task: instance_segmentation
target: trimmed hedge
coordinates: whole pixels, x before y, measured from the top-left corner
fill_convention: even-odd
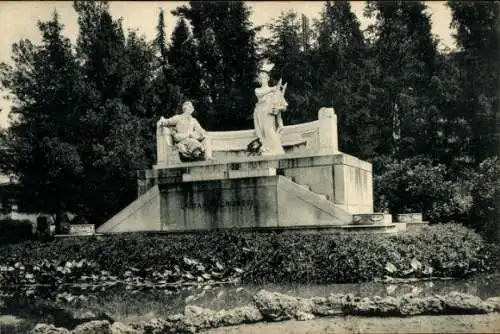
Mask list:
[[[428,227],[417,233],[394,235],[354,235],[306,234],[287,232],[254,233],[230,232],[215,232],[199,234],[168,235],[128,234],[115,235],[99,238],[62,239],[44,243],[40,242],[24,243],[0,247],[0,265],[12,265],[19,261],[26,265],[34,265],[45,260],[54,260],[62,263],[84,259],[93,261],[103,270],[119,275],[135,267],[137,272],[148,272],[167,268],[186,267],[185,258],[194,259],[207,268],[213,268],[216,263],[225,271],[225,276],[231,275],[235,270],[242,273],[240,278],[246,283],[314,283],[342,283],[368,281],[388,275],[395,277],[462,277],[489,269],[491,252],[478,234],[458,224],[443,224]]]

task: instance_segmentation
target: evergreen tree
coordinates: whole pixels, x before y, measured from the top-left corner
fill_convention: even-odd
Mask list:
[[[178,88],[182,98],[187,99],[195,99],[201,94],[200,89],[200,84],[201,76],[200,67],[198,63],[197,46],[195,41],[184,19],[180,18],[177,22],[171,37],[170,47],[168,51],[168,56],[173,73],[174,83]],[[182,101],[180,99],[177,104],[175,109],[179,110],[180,105]]]
[[[156,37],[153,42],[154,49],[156,50],[155,60],[153,62],[155,66],[154,85],[156,97],[156,116],[165,115],[171,116],[175,112],[182,100],[181,89],[178,83],[175,66],[170,59],[170,51],[166,36],[165,27],[164,14],[163,10],[160,10],[157,27],[156,28]],[[157,118],[153,121],[157,122]]]
[[[312,59],[312,50],[303,50],[301,38],[301,23],[297,14],[295,11],[282,12],[279,17],[269,24],[269,29],[271,34],[270,38],[263,39],[264,49],[263,56],[276,65],[270,75],[275,83],[281,77],[288,85],[285,97],[289,105],[287,111],[283,114],[284,124],[296,124],[317,119],[317,113],[320,106],[319,102],[314,94],[315,76],[316,72],[313,66]]]
[[[499,106],[499,76],[500,68],[498,35],[500,31],[500,7],[498,1],[487,2],[449,1],[448,5],[452,14],[452,26],[457,32],[455,37],[459,50],[457,57],[460,70],[463,75],[461,81],[462,95],[458,96],[461,108],[459,112],[471,126],[471,139],[468,154],[476,165],[491,155],[498,154],[498,134],[497,127],[500,123]]]
[[[316,89],[321,105],[329,105],[334,106],[339,119],[339,146],[342,151],[366,159],[372,158],[374,154],[374,148],[379,140],[371,114],[371,101],[372,97],[371,83],[374,65],[369,56],[369,49],[360,28],[360,24],[347,1],[328,1],[317,24],[318,36],[318,43],[314,62],[317,68],[316,77]]]
[[[133,200],[136,195],[136,170],[147,166],[143,132],[154,130],[150,128],[144,129],[145,124],[140,118],[152,115],[138,100],[144,96],[143,86],[149,81],[147,57],[151,57],[149,51],[141,48],[144,44],[132,34],[127,42],[122,29],[120,21],[113,21],[106,2],[84,2],[76,1],[73,6],[77,12],[80,31],[77,42],[77,53],[85,80],[81,92],[81,99],[77,102],[80,109],[80,149],[85,170],[85,183],[82,190],[87,205],[85,215],[88,219],[97,223],[101,223]]]
[[[58,213],[66,209],[78,212],[81,206],[77,188],[82,183],[83,163],[78,151],[77,140],[72,131],[78,123],[78,114],[74,104],[81,82],[77,63],[72,52],[70,41],[61,35],[63,27],[59,20],[58,14],[55,13],[49,22],[38,22],[38,27],[42,35],[41,45],[35,46],[28,40],[23,40],[13,45],[13,67],[2,63],[0,75],[2,86],[10,91],[16,98],[16,106],[11,111],[17,120],[12,123],[6,135],[8,139],[5,143],[7,155],[3,156],[6,160],[0,161],[1,169],[8,174],[12,173],[18,176],[21,184],[21,209],[30,212],[42,212]]]
[[[416,2],[394,1],[388,2],[368,1],[366,11],[369,16],[375,15],[376,23],[370,28],[376,37],[372,42],[377,62],[377,75],[374,80],[378,90],[376,99],[378,104],[375,113],[382,140],[377,151],[381,154],[389,155],[399,159],[426,152],[428,148],[419,141],[422,131],[426,125],[429,106],[424,105],[418,98],[427,94],[430,80],[435,70],[436,42],[431,33],[430,17],[426,12],[426,7],[422,1]]]
[[[166,66],[168,64],[167,49],[167,40],[165,30],[165,24],[164,13],[163,9],[161,9],[159,14],[157,27],[156,28],[156,36],[153,42],[154,44],[157,48],[159,52],[160,61],[162,66]]]
[[[251,117],[255,102],[253,95],[257,68],[257,62],[255,36],[255,30],[251,26],[249,19],[250,11],[243,2],[230,2],[208,1],[202,2],[192,1],[190,7],[184,6],[174,11],[175,15],[186,18],[193,28],[194,39],[199,42],[198,55],[201,67],[201,78],[202,96],[198,97],[199,103],[197,107],[200,121],[207,129],[214,130],[248,129],[251,125]]]

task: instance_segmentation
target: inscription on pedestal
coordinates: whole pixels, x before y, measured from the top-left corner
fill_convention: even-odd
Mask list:
[[[237,208],[241,207],[245,209],[252,209],[255,205],[254,200],[232,200],[230,201],[206,202],[189,202],[181,204],[181,209],[206,209],[227,208],[225,207],[233,208]]]

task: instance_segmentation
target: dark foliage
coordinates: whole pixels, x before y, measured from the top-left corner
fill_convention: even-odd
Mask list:
[[[133,270],[136,275],[148,275],[155,271],[173,270],[190,271],[194,276],[220,270],[220,277],[227,277],[241,271],[241,279],[246,283],[309,283],[313,282],[332,283],[363,282],[389,275],[395,277],[461,277],[487,270],[490,262],[490,252],[480,236],[463,226],[454,224],[445,224],[430,227],[418,233],[392,236],[382,235],[363,235],[341,236],[324,234],[216,232],[192,235],[163,235],[129,234],[87,239],[64,239],[46,243],[27,243],[5,246],[0,249],[3,255],[1,265],[12,266],[21,259],[23,266],[39,265],[56,270],[59,262],[62,269],[67,261],[90,260],[97,271],[105,270],[114,275],[123,275],[125,271]]]
[[[33,240],[35,236],[33,232],[33,224],[29,221],[21,221],[5,219],[0,221],[0,245],[5,244],[13,244],[18,243],[29,240]]]

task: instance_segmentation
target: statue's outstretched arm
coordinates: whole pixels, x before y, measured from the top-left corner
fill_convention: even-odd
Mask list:
[[[159,126],[168,126],[166,127],[174,126],[177,124],[178,120],[178,115],[176,115],[169,118],[165,118],[162,116],[161,115],[160,119],[157,124]]]

